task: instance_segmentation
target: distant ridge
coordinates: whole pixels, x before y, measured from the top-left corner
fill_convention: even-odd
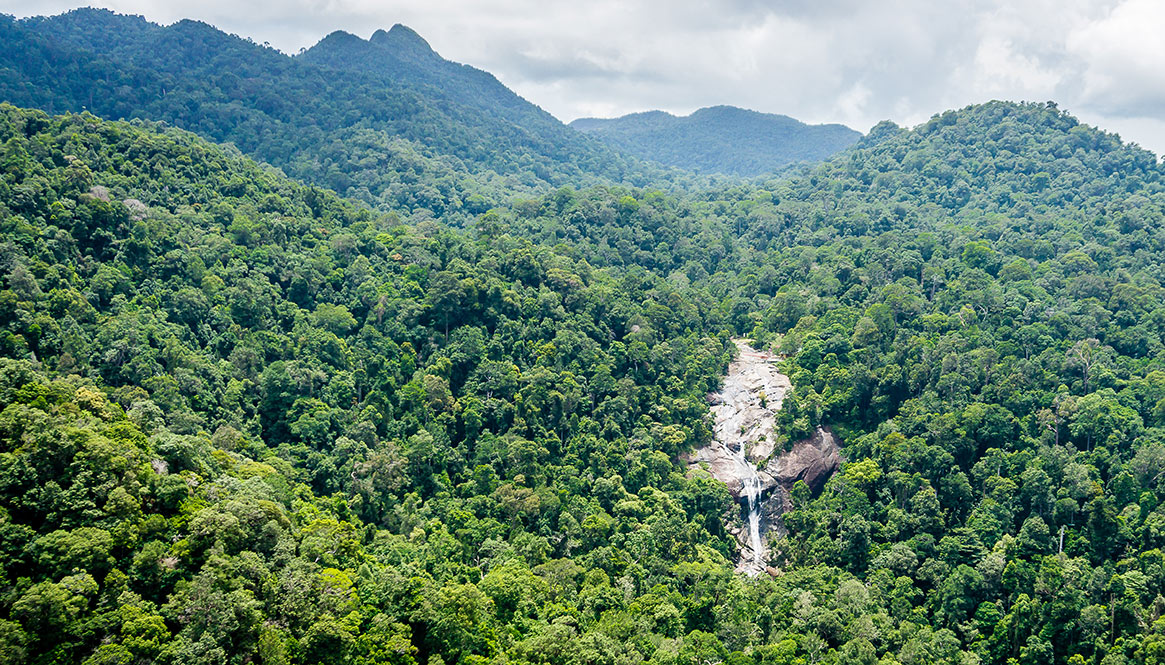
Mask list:
[[[466,221],[518,192],[530,194],[560,186],[611,183],[639,185],[658,180],[664,170],[621,153],[601,141],[581,134],[510,90],[488,72],[442,58],[418,33],[401,24],[375,31],[368,40],[337,30],[313,47],[295,57],[197,21],[183,20],[167,26],[101,9],[79,9],[61,15],[18,20],[0,13],[0,39],[8,48],[0,50],[0,100],[55,113],[88,111],[106,119],[158,119],[217,141],[233,143],[245,154],[283,169],[286,174],[388,210]]]
[[[715,106],[700,109],[687,116],[677,116],[661,111],[635,113],[612,119],[580,118],[570,123],[571,127],[605,141],[612,146],[644,159],[701,173],[719,173],[743,176],[753,176],[775,171],[796,162],[823,160],[855,144],[862,137],[861,133],[839,124],[809,125],[787,116],[763,113],[730,106]]]

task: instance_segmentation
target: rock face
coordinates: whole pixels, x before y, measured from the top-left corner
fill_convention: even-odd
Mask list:
[[[836,471],[840,463],[840,442],[829,428],[818,427],[812,437],[796,442],[789,451],[770,459],[762,475],[769,475],[777,486],[790,490],[797,481],[804,481],[815,494],[821,491],[829,477]],[[791,508],[786,497],[785,511]]]
[[[778,372],[774,364],[777,358],[771,354],[755,350],[742,340],[735,340],[740,355],[730,365],[721,391],[708,397],[715,420],[715,437],[712,444],[695,452],[688,462],[705,464],[712,475],[726,483],[734,496],[739,498],[743,487],[741,455],[753,464],[765,461],[772,454],[775,411],[780,409],[785,395],[791,388],[791,380]]]
[[[811,438],[797,442],[786,452],[773,455],[775,415],[791,387],[790,379],[776,371],[776,356],[753,349],[742,340],[734,340],[739,350],[738,358],[730,365],[721,392],[708,396],[715,422],[715,437],[712,443],[690,455],[687,460],[692,469],[703,469],[725,484],[742,508],[743,527],[728,526],[742,546],[737,571],[756,576],[768,570],[763,535],[770,530],[783,533],[780,515],[791,508],[790,490],[798,480],[804,481],[816,494],[840,464],[839,442],[830,430],[820,427]]]
[[[818,427],[812,437],[794,443],[790,450],[772,458],[761,473],[762,477],[771,478],[771,492],[763,502],[764,510],[761,520],[779,535],[784,535],[785,529],[779,516],[792,509],[791,491],[796,481],[804,481],[814,494],[819,493],[840,464],[840,442],[829,428]]]

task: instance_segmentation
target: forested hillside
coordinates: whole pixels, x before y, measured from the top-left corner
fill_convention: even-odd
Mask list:
[[[794,176],[691,193],[610,185],[519,191],[470,216],[465,230],[348,200],[170,126],[0,107],[0,663],[510,663],[531,665],[636,664],[1154,664],[1165,658],[1165,292],[1165,182],[1157,159],[1046,104],[991,103],[943,113],[913,130],[882,123],[850,150]],[[741,517],[725,486],[679,460],[711,435],[707,401],[731,355],[734,334],[783,350],[794,389],[779,413],[781,445],[829,424],[845,443],[843,467],[818,497],[799,485],[771,554],[777,574],[751,579],[733,573],[737,544],[725,527]],[[355,45],[369,59],[345,61],[355,75],[390,81],[397,69],[375,70],[382,49],[409,47],[420,62],[437,63],[400,28]],[[189,118],[213,123],[212,107],[193,105]],[[26,94],[67,94],[31,79]],[[52,51],[80,72],[95,62]],[[138,24],[143,34],[194,29]],[[396,179],[395,164],[369,170]]]
[[[812,589],[788,600],[810,635],[801,648],[839,648],[843,662],[871,662],[887,651],[900,662],[1073,663],[1157,663],[1165,643],[1159,618],[1165,605],[1162,539],[1165,456],[1165,238],[1162,169],[1153,155],[1077,122],[1051,105],[990,104],[942,114],[909,133],[883,125],[859,148],[793,182],[773,184],[778,204],[758,203],[749,213],[752,242],[770,249],[755,265],[759,336],[778,333],[796,391],[781,412],[788,436],[797,437],[817,422],[845,426],[847,465],[821,498],[804,497],[784,520],[790,534],[780,544],[786,569],[824,571],[823,562],[858,577],[863,585],[842,582],[831,595]]]
[[[0,54],[0,100],[57,113],[87,110],[104,118],[161,120],[220,142],[231,142],[246,154],[284,169],[287,174],[386,210],[399,209],[460,222],[516,195],[544,190],[547,186],[607,181],[646,184],[648,176],[661,180],[663,170],[645,165],[574,131],[507,89],[488,73],[441,59],[418,35],[400,25],[367,41],[337,32],[296,58],[189,19],[166,27],[104,10],[80,9],[62,15],[19,20],[0,15],[0,38],[7,47]]]
[[[636,113],[612,119],[582,118],[572,121],[570,126],[630,154],[665,165],[705,174],[729,174],[746,177],[770,174],[797,162],[816,162],[826,159],[856,143],[862,134],[842,125],[808,125],[787,116],[762,113],[729,106],[718,106],[700,109],[687,116],[678,117],[662,111]]]
[[[721,518],[731,501],[722,485],[678,473],[677,452],[707,436],[702,398],[729,357],[715,302],[644,271],[610,271],[500,232],[473,239],[429,223],[412,228],[274,175],[185,134],[76,116],[58,117],[3,106],[4,351],[0,517],[5,613],[0,651],[8,661],[219,662],[257,655],[265,662],[438,662],[474,662],[475,654],[554,652],[565,637],[586,632],[604,610],[623,603],[632,583],[677,635],[688,611],[673,573],[682,565],[731,572]],[[583,643],[596,652],[625,650],[613,637],[596,633]]]

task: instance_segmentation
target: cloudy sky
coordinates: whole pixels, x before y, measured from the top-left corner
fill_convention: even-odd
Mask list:
[[[1165,6],[1161,0],[727,0],[571,0],[252,0],[100,0],[92,4],[166,23],[193,17],[294,54],[337,28],[367,37],[377,28],[403,22],[418,31],[445,57],[489,70],[512,89],[566,121],[582,116],[609,117],[653,108],[684,114],[702,106],[725,104],[790,115],[809,122],[841,122],[863,131],[884,118],[912,126],[942,110],[991,99],[1054,101],[1083,119],[1162,154],[1165,150]],[[58,13],[79,4],[52,0],[0,0],[0,11],[18,16]]]

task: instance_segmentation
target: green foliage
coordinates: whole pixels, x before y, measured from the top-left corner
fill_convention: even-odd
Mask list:
[[[0,108],[0,658],[10,662],[307,663],[1151,663],[1161,661],[1165,579],[1165,315],[1160,256],[1165,255],[1161,169],[1152,155],[1083,125],[1049,105],[993,103],[944,114],[909,132],[882,125],[852,150],[788,179],[680,196],[627,187],[564,188],[482,213],[467,230],[372,211],[164,126]],[[730,359],[732,335],[747,335],[782,350],[795,389],[785,397],[776,435],[790,442],[828,424],[845,440],[843,468],[818,495],[797,483],[770,558],[782,573],[753,580],[733,574],[735,504],[723,486],[683,465],[680,455],[710,440],[706,399]]]
[[[888,134],[778,187],[782,201],[767,215],[786,223],[750,227],[753,244],[769,247],[753,270],[772,269],[784,295],[772,298],[763,324],[782,338],[795,388],[780,414],[783,430],[794,436],[819,423],[846,432],[848,461],[819,498],[796,500],[779,547],[787,570],[817,570],[824,561],[861,578],[896,627],[894,646],[871,640],[872,654],[849,633],[837,638],[840,663],[894,656],[897,662],[1148,662],[1162,593],[1157,576],[1160,482],[1145,471],[1160,450],[1165,424],[1157,412],[1156,387],[1165,357],[1160,260],[1165,250],[1161,169],[1152,155],[1083,125],[1051,106],[994,103],[942,114],[913,131]],[[782,314],[798,302],[797,319]]]
[[[413,227],[290,180],[183,132],[150,125],[105,122],[88,115],[56,117],[0,105],[3,154],[31,156],[1,179],[6,340],[0,395],[0,546],[5,557],[2,646],[7,659],[37,662],[226,662],[349,663],[476,662],[539,647],[556,630],[587,634],[577,653],[648,653],[650,642],[624,647],[600,630],[648,590],[672,598],[659,620],[669,635],[681,636],[686,608],[673,567],[711,558],[722,570],[733,547],[721,518],[730,505],[721,489],[683,475],[676,456],[709,438],[703,399],[728,361],[730,347],[720,308],[671,312],[666,303],[708,301],[707,295],[640,269],[592,266],[584,259],[508,234],[473,236],[428,223]],[[608,205],[626,195],[598,189],[588,195]],[[105,216],[92,226],[90,207]]]
[[[487,72],[442,59],[421,38],[404,26],[376,32],[368,42],[343,31],[332,34],[296,58],[189,19],[164,27],[138,17],[85,8],[55,16],[18,20],[0,16],[0,36],[9,47],[0,56],[0,100],[57,113],[87,111],[108,119],[141,118],[165,122],[235,146],[247,154],[281,168],[285,173],[385,210],[401,211],[420,220],[433,217],[463,223],[519,194],[545,191],[549,186],[585,182],[642,182],[676,176],[621,154],[567,126],[509,90]],[[246,246],[259,242],[256,216],[243,215],[228,221],[232,239]],[[256,201],[267,212],[277,212],[285,201],[278,196]],[[13,154],[5,164],[19,170],[24,156]],[[242,190],[247,183],[236,179],[224,191]],[[106,213],[97,205],[94,217]]]

